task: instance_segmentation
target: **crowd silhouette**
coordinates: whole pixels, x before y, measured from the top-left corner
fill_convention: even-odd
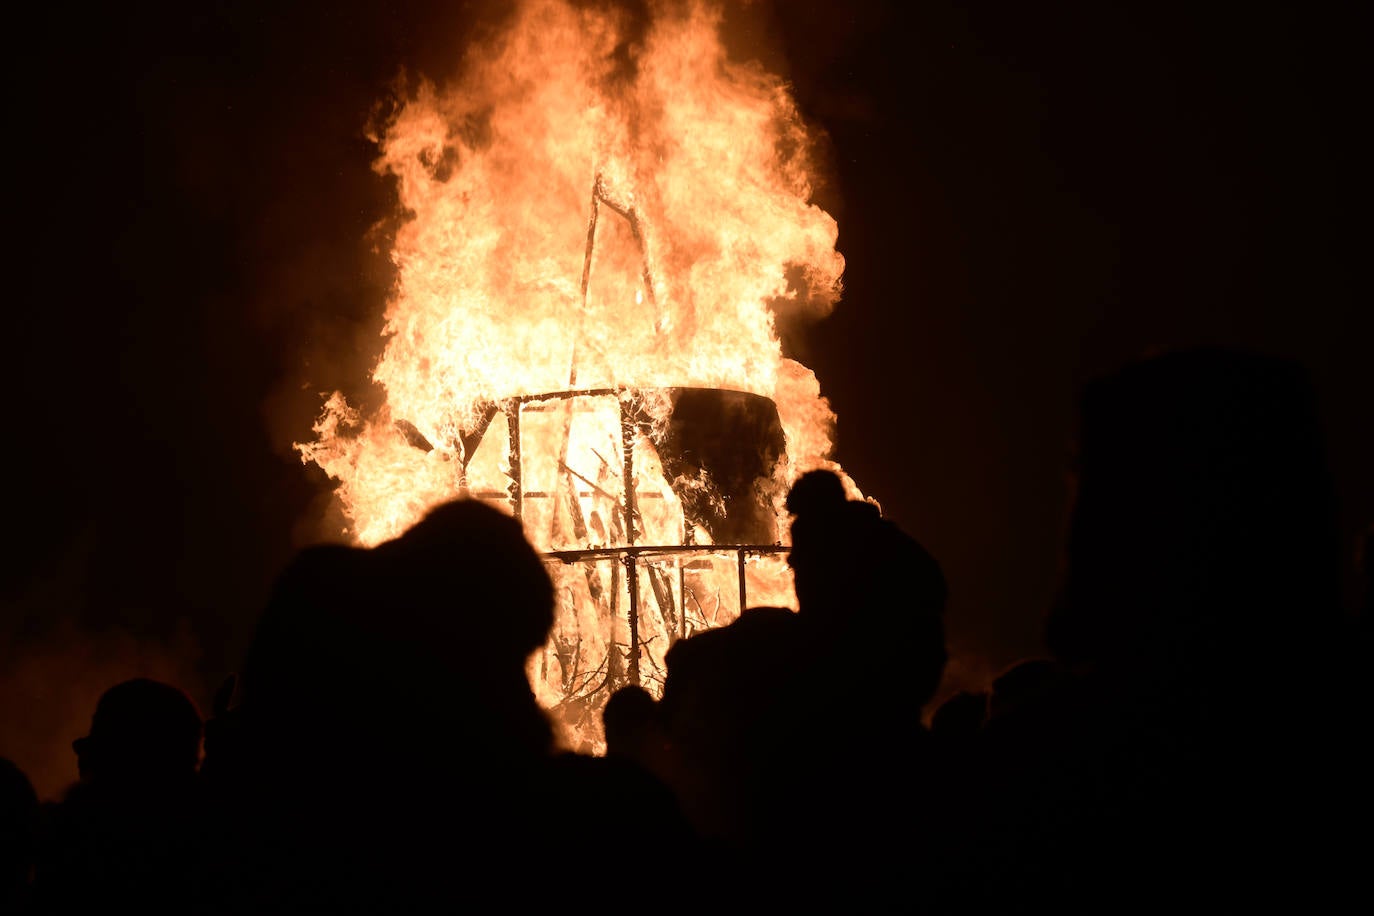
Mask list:
[[[944,670],[946,582],[937,558],[868,502],[849,499],[835,474],[816,470],[798,477],[787,499],[797,608],[751,607],[730,624],[673,643],[661,697],[636,684],[620,688],[604,706],[605,755],[564,751],[530,689],[524,665],[553,627],[553,585],[516,520],[476,500],[445,503],[400,537],[371,549],[326,544],[302,550],[279,576],[238,672],[217,694],[207,717],[180,687],[140,678],[110,687],[73,745],[79,778],[59,801],[41,803],[21,769],[0,758],[0,906],[5,912],[384,913],[471,909],[553,912],[632,909],[678,912],[1123,912],[1289,905],[1311,912],[1359,906],[1368,846],[1366,711],[1370,587],[1350,606],[1341,593],[1343,550],[1313,389],[1300,367],[1279,359],[1217,348],[1153,355],[1090,384],[1083,395],[1060,589],[1044,620],[1047,655],[1020,659],[985,685],[934,703]]]

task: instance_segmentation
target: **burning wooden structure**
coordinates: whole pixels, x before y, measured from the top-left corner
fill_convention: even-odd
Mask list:
[[[781,506],[787,485],[806,469],[830,466],[832,414],[812,370],[783,355],[775,322],[824,316],[838,302],[843,265],[834,218],[812,202],[811,136],[783,81],[754,61],[731,60],[721,36],[722,12],[714,2],[657,8],[642,22],[619,10],[557,0],[524,0],[488,39],[464,50],[462,72],[448,86],[416,85],[377,132],[378,172],[395,179],[399,217],[391,243],[398,278],[387,303],[384,352],[369,376],[385,393],[384,405],[365,417],[338,392],[330,395],[301,456],[335,478],[347,536],[366,546],[397,536],[435,504],[459,494],[490,501],[520,518],[532,544],[544,554],[559,597],[554,633],[528,669],[536,696],[568,729],[572,744],[599,746],[601,703],[619,684],[638,683],[656,693],[664,654],[672,640],[733,620],[744,605],[794,605]]]
[[[517,397],[489,405],[474,428],[462,435],[458,493],[494,503],[521,520],[532,543],[545,554],[558,595],[555,631],[544,652],[531,662],[531,679],[540,698],[576,739],[595,746],[599,740],[599,712],[609,694],[625,683],[639,684],[656,693],[663,679],[663,655],[674,640],[731,621],[751,603],[783,600],[790,584],[777,511],[786,443],[775,405],[765,397],[722,388],[637,389],[572,389]],[[415,431],[409,432],[416,447],[429,446]]]

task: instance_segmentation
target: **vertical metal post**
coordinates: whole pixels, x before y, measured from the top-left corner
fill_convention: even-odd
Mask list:
[[[511,479],[508,490],[512,504],[514,517],[519,521],[522,517],[523,503],[520,434],[520,413],[522,402],[516,398],[506,402],[504,409],[507,418],[508,436],[509,475]]]
[[[640,650],[638,632],[638,576],[635,556],[631,553],[625,556],[626,577],[629,594],[628,620],[629,636],[628,679],[631,684],[639,685],[639,654]]]
[[[739,611],[742,615],[747,606],[747,593],[746,584],[745,561],[746,552],[743,548],[737,551],[738,575]]]
[[[679,634],[678,638],[685,638],[686,634],[686,602],[685,573],[685,561],[680,555],[676,560],[678,573],[679,595],[680,612],[679,617]]]
[[[623,470],[623,484],[625,515],[626,542],[629,547],[635,546],[636,505],[633,466],[635,425],[625,400],[619,400],[622,438]],[[629,592],[628,619],[629,631],[629,657],[628,675],[630,684],[639,685],[638,586],[637,566],[634,551],[629,551],[625,558],[627,581]]]

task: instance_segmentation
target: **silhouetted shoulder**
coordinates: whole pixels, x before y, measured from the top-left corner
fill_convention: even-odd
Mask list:
[[[11,760],[0,757],[0,911],[16,914],[26,912],[30,903],[31,887],[31,875],[38,853],[40,808],[35,791],[26,774]]]

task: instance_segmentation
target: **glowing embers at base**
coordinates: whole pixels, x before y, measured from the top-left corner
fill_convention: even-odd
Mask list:
[[[640,684],[657,695],[664,676],[664,655],[674,640],[733,621],[750,603],[795,606],[780,533],[786,468],[783,431],[771,399],[721,388],[579,389],[525,396],[490,405],[473,431],[462,434],[460,493],[493,503],[521,519],[528,538],[546,556],[558,603],[552,639],[531,659],[529,673],[537,698],[555,717],[572,747],[601,750],[600,711],[612,691],[626,683]]]

